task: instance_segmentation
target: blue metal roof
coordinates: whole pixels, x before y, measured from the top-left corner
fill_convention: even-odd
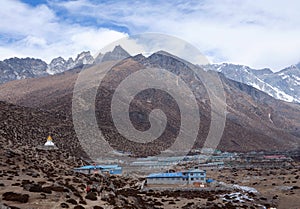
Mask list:
[[[117,165],[98,165],[95,167],[99,168],[97,167],[104,169],[117,168],[121,168]]]
[[[207,183],[211,183],[215,181],[212,179],[207,179],[206,181]]]
[[[83,170],[98,169],[112,169],[121,168],[117,165],[86,165],[88,166],[84,166],[77,168],[74,169],[78,170]]]
[[[153,173],[148,175],[147,178],[171,178],[178,177],[182,178],[184,177],[182,173],[183,172],[178,172],[174,173]]]

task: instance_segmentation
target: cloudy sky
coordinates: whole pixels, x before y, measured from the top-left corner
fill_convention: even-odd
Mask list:
[[[228,62],[247,65],[254,68],[270,67],[275,72],[287,66],[300,62],[300,1],[296,0],[212,0],[178,1],[174,0],[166,1],[155,0],[143,1],[126,1],[74,0],[70,1],[48,0],[0,0],[1,5],[0,16],[0,60],[10,57],[35,57],[43,59],[49,62],[53,57],[61,56],[65,58],[74,57],[83,50],[90,50],[94,55],[101,48],[118,39],[130,35],[147,32],[158,32],[176,36],[189,42],[198,48],[213,63]]]

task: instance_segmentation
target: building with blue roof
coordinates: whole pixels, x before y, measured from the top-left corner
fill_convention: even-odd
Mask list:
[[[114,175],[116,174],[121,175],[122,173],[122,167],[121,167],[118,165],[88,165],[77,168],[72,169],[76,172],[84,173],[86,174],[101,173]]]
[[[193,170],[181,171],[183,172],[165,173],[153,173],[151,174],[146,177],[147,180],[147,184],[193,184],[196,182],[201,183],[205,183],[206,181],[206,172],[205,170],[195,169],[191,169]]]

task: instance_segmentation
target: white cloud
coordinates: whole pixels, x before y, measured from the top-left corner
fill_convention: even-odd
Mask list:
[[[12,37],[18,41],[5,42],[0,40],[0,59],[14,54],[19,55],[40,57],[48,60],[56,56],[73,56],[83,50],[90,50],[94,53],[103,46],[126,35],[113,29],[101,28],[101,25],[110,24],[128,28],[131,34],[147,32],[158,32],[176,36],[190,42],[197,47],[213,61],[218,62],[230,62],[248,65],[255,68],[271,67],[274,71],[300,61],[300,15],[299,11],[300,2],[296,0],[283,1],[279,0],[237,0],[167,1],[103,1],[83,0],[63,1],[49,0],[48,6],[44,5],[32,7],[14,0],[2,0],[4,6],[0,11],[0,15],[4,21],[0,21],[0,30],[2,35]],[[80,18],[91,18],[100,26],[82,26]],[[55,11],[63,11],[68,20],[62,21],[61,17],[56,15]]]
[[[195,45],[203,52],[215,61],[225,61],[250,65],[257,68],[270,67],[276,71],[286,66],[300,61],[300,42],[298,37],[300,36],[300,15],[299,10],[300,6],[300,2],[295,0],[282,1],[276,0],[249,0],[241,1],[237,0],[181,1],[150,1],[144,2],[118,1],[112,1],[96,4],[91,1],[85,0],[80,0],[55,4],[68,10],[70,14],[93,17],[100,21],[110,21],[128,27],[132,33],[151,32],[159,32],[166,33],[180,37],[190,42]]]
[[[104,28],[98,28],[85,26],[64,22],[57,17],[53,10],[45,5],[43,5],[36,7],[31,7],[18,1],[13,0],[2,0],[3,5],[6,5],[0,11],[0,16],[3,21],[0,21],[0,35],[4,37],[4,41],[0,41],[0,59],[18,56],[19,57],[32,57],[41,58],[48,62],[55,57],[60,56],[67,58],[71,56],[75,57],[79,52],[89,50],[93,53],[98,53],[96,52],[108,43],[126,36],[127,34]]]

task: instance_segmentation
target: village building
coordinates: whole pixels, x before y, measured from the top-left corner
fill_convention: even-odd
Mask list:
[[[203,169],[212,169],[210,170],[216,169],[220,169],[224,168],[224,164],[225,166],[224,162],[220,162],[216,161],[218,162],[211,162],[199,164],[198,165],[197,167]]]
[[[292,159],[288,157],[287,157],[284,155],[264,155],[263,158],[263,160],[268,161],[287,161]]]
[[[181,171],[183,172],[165,173],[153,173],[147,176],[147,184],[151,185],[152,184],[157,184],[155,185],[164,184],[164,185],[171,184],[177,184],[188,185],[196,183],[206,183],[206,172],[205,170],[195,169],[191,169],[193,170]]]
[[[86,165],[88,166],[84,166],[77,168],[72,169],[76,172],[78,172],[88,174],[100,173],[114,175],[121,175],[122,173],[122,167],[121,167],[118,165]]]

